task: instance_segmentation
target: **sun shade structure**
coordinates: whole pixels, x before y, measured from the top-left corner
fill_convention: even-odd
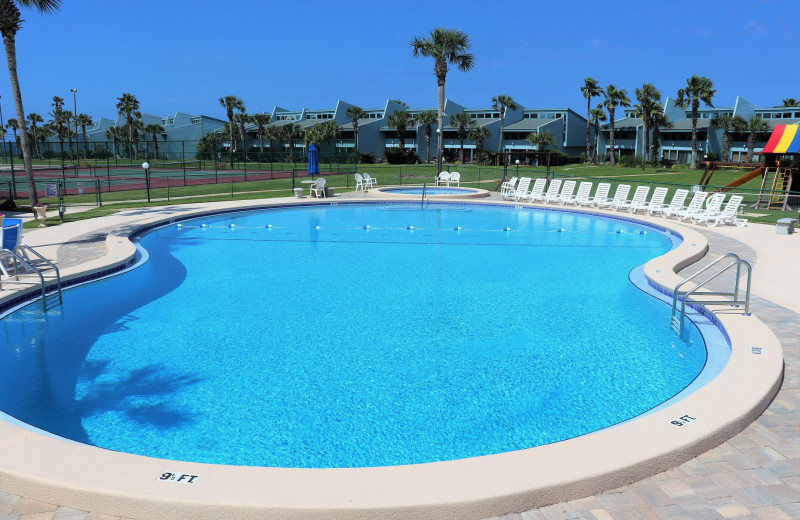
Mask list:
[[[800,126],[796,125],[776,125],[770,138],[761,152],[763,154],[771,153],[776,154],[783,154],[800,153],[800,132],[797,131]]]

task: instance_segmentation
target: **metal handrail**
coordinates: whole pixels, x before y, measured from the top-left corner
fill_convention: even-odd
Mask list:
[[[675,328],[678,295],[680,287],[689,282],[727,258],[734,259],[718,271],[701,281],[693,288],[682,293],[680,314],[678,335],[683,338],[684,326],[684,319],[686,311],[686,302],[690,296],[694,294],[709,282],[715,279],[727,271],[732,267],[736,266],[736,273],[733,292],[717,292],[707,291],[702,294],[718,296],[732,296],[734,300],[693,300],[694,303],[703,304],[737,304],[741,301],[739,297],[739,281],[742,265],[747,267],[747,278],[744,302],[744,314],[749,314],[750,292],[751,285],[752,267],[750,263],[742,259],[734,253],[727,253],[702,269],[676,285],[673,295],[672,312],[672,323]]]
[[[60,271],[56,265],[31,247],[25,244],[19,244],[14,248],[13,252],[16,256],[23,257],[25,252],[28,251],[34,254],[39,259],[52,268],[55,274],[57,292],[59,299],[59,303],[63,303],[62,295],[62,291],[60,275]],[[15,273],[16,271],[16,261],[15,263]]]
[[[0,262],[5,257],[11,256],[14,260],[15,272],[15,278],[19,280],[16,270],[17,262],[21,263],[25,267],[39,276],[41,286],[43,310],[46,310],[46,287],[44,277],[40,271],[32,266],[24,259],[20,257],[10,250],[6,249],[0,249]]]
[[[424,181],[423,186],[421,201],[421,207],[424,207],[425,198],[426,194],[426,181],[425,183]]]

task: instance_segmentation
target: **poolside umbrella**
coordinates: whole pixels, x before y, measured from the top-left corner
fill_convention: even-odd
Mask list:
[[[317,150],[313,143],[309,144],[308,159],[308,174],[310,175],[319,174],[319,170],[318,155]]]

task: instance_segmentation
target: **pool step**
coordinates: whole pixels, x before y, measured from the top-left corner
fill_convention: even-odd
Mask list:
[[[676,334],[680,335],[681,333],[681,318],[678,316],[672,316],[671,321],[671,328]]]

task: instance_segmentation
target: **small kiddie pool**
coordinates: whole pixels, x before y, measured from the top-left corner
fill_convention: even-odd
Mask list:
[[[428,187],[418,186],[401,186],[399,187],[386,187],[373,189],[368,192],[370,195],[385,198],[398,199],[421,198],[424,190],[425,197],[438,200],[483,198],[489,196],[489,191],[477,188],[459,187],[435,186]]]

